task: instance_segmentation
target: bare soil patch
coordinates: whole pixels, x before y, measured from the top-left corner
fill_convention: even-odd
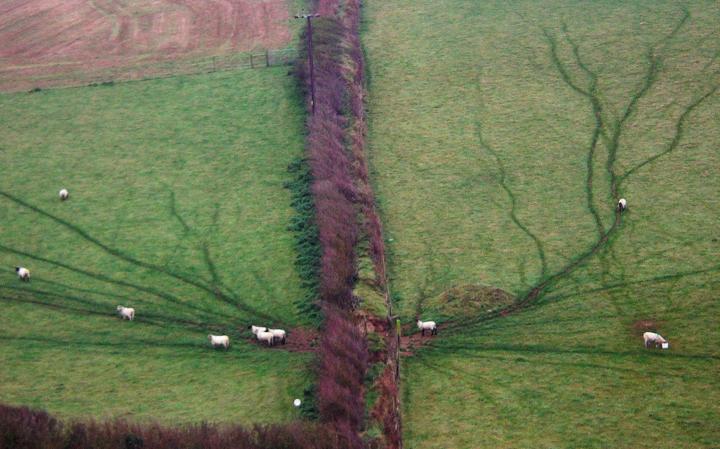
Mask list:
[[[28,79],[41,87],[48,85],[48,81],[72,77],[74,72],[127,67],[135,65],[212,55],[223,55],[258,49],[276,49],[286,46],[292,37],[289,28],[289,12],[286,0],[141,0],[137,1],[93,0],[8,0],[0,3],[0,90],[15,90],[28,87]]]
[[[427,331],[424,336],[419,332],[401,336],[400,343],[400,356],[410,356],[414,355],[414,352],[429,342],[433,339],[441,337],[443,330],[448,326],[444,325],[438,325],[438,332],[436,335],[432,335]]]
[[[273,350],[285,350],[291,352],[315,352],[317,348],[319,338],[319,334],[317,330],[308,328],[302,328],[298,328],[288,329],[287,333],[286,344],[278,344],[269,347],[262,343],[258,342],[255,337],[249,338],[249,341],[255,344],[263,346],[265,348]]]
[[[662,324],[663,323],[659,321],[654,319],[645,319],[636,321],[632,325],[632,331],[634,335],[641,336],[646,332],[657,332]]]

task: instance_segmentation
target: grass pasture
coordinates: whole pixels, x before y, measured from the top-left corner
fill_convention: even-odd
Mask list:
[[[291,402],[307,384],[309,356],[280,350],[268,351],[245,341],[250,323],[292,327],[310,324],[298,312],[296,302],[305,294],[296,270],[293,236],[287,229],[292,214],[290,194],[282,185],[291,178],[286,166],[303,152],[303,109],[292,79],[285,67],[78,88],[0,95],[0,296],[4,311],[0,319],[0,402],[41,407],[62,417],[128,417],[173,423],[220,419],[232,422],[271,422],[292,418]],[[227,353],[207,348],[207,333],[229,334],[233,344]],[[123,323],[113,314],[117,304],[136,307],[136,321]],[[31,268],[32,282],[19,283],[12,268],[18,264]],[[63,187],[70,189],[70,200],[60,203],[56,192]],[[257,404],[262,402],[264,413],[257,414]]]
[[[368,53],[370,76],[370,157],[388,239],[392,289],[397,310],[407,321],[424,312],[436,297],[457,286],[479,284],[500,288],[520,298],[541,284],[539,299],[528,309],[494,321],[471,316],[452,317],[463,329],[453,328],[404,363],[403,392],[405,441],[408,448],[717,447],[720,442],[720,377],[718,281],[720,240],[716,227],[720,201],[719,121],[720,87],[720,10],[715,2],[638,2],[404,0],[366,3],[364,43]],[[644,351],[639,334],[653,328],[670,338],[672,350],[660,353]],[[617,197],[627,197],[630,209],[617,221],[613,208]]]

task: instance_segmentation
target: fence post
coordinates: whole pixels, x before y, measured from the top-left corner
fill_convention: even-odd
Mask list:
[[[269,52],[269,50],[267,49],[265,50],[266,62],[266,67],[270,67]]]
[[[399,355],[401,340],[401,324],[400,319],[396,319],[396,345],[394,357],[395,357],[396,369],[395,375],[396,381],[396,385],[399,380],[400,376],[400,372]]]
[[[217,57],[213,56],[213,72],[216,72],[217,69],[216,64],[216,58]]]
[[[253,58],[253,54],[251,52],[250,55],[250,65],[251,69],[254,68]]]

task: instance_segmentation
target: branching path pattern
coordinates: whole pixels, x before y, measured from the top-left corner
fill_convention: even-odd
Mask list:
[[[119,260],[160,275],[169,277],[198,290],[203,295],[220,301],[242,312],[242,316],[227,313],[215,307],[204,307],[188,300],[183,300],[171,293],[139,282],[116,278],[112,276],[1,244],[0,251],[53,266],[110,286],[150,296],[169,305],[178,310],[185,310],[193,319],[144,310],[135,320],[148,325],[191,330],[195,332],[220,331],[239,337],[239,326],[246,322],[269,322],[288,327],[288,323],[279,316],[272,316],[257,309],[244,301],[222,281],[211,256],[208,242],[204,240],[198,246],[210,277],[209,281],[140,259],[103,242],[72,222],[54,215],[7,192],[0,191],[0,197],[60,225],[84,241]],[[35,277],[32,283],[62,289],[65,293],[34,287],[30,288],[11,285],[1,285],[2,299],[20,303],[29,303],[55,310],[91,315],[113,317],[106,298],[143,303],[141,298],[100,290],[67,285],[53,280]],[[175,194],[170,194],[170,213],[180,224],[185,238],[194,231],[178,212],[175,203]],[[217,226],[219,212],[216,206],[213,220],[214,226]],[[100,300],[88,298],[105,298]]]
[[[595,256],[602,255],[603,251],[610,250],[613,237],[622,226],[622,214],[616,211],[609,227],[604,227],[600,212],[594,205],[595,194],[593,188],[597,182],[594,161],[600,140],[604,143],[608,153],[604,168],[611,197],[602,203],[612,207],[619,196],[622,184],[633,174],[647,165],[672,152],[679,144],[688,119],[693,111],[718,91],[718,85],[713,86],[689,104],[677,120],[673,137],[664,150],[646,159],[619,176],[615,168],[623,134],[628,121],[637,111],[639,102],[647,95],[660,77],[662,64],[662,53],[690,19],[689,10],[683,9],[683,15],[670,33],[649,49],[646,54],[647,67],[640,86],[631,96],[620,117],[610,124],[604,114],[598,87],[598,74],[590,69],[581,56],[580,46],[570,37],[567,25],[563,23],[562,30],[575,58],[575,62],[589,80],[587,87],[574,80],[558,52],[558,41],[547,28],[541,29],[548,46],[551,61],[563,82],[572,90],[587,99],[591,109],[594,122],[586,157],[586,196],[587,206],[599,235],[589,249],[573,258],[553,274],[547,275],[547,264],[542,242],[519,221],[516,214],[516,199],[506,181],[506,172],[498,152],[485,141],[482,134],[482,124],[476,120],[476,134],[479,145],[493,156],[500,172],[500,184],[511,199],[510,214],[513,222],[535,242],[541,262],[542,274],[539,281],[519,298],[517,302],[508,308],[482,316],[449,324],[447,329],[454,329],[509,313],[528,307],[546,294],[550,287],[568,276]]]

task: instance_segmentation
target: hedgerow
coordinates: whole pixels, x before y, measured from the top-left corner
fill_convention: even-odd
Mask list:
[[[321,318],[320,307],[318,302],[321,250],[319,242],[317,225],[315,220],[316,212],[311,190],[312,178],[309,165],[305,158],[297,158],[287,167],[293,179],[285,183],[285,187],[291,192],[292,198],[291,205],[295,209],[295,213],[288,228],[295,236],[295,245],[297,254],[295,263],[306,295],[298,299],[295,303],[301,313],[310,320],[319,324]]]
[[[0,449],[343,449],[349,447],[346,436],[338,433],[332,426],[306,422],[272,425],[258,425],[248,428],[236,425],[230,426],[219,426],[205,423],[194,425],[168,427],[157,424],[140,424],[119,420],[104,422],[89,421],[64,423],[45,412],[22,407],[0,406]]]
[[[315,0],[313,10],[321,16],[313,21],[313,45],[315,104],[311,105],[309,65],[307,59],[306,34],[301,39],[301,52],[297,72],[308,101],[308,121],[307,154],[312,180],[311,190],[314,201],[318,234],[321,249],[319,290],[324,316],[324,324],[319,350],[317,402],[321,422],[329,424],[340,434],[346,435],[351,449],[363,447],[362,434],[366,427],[365,419],[364,384],[369,358],[366,336],[360,329],[353,313],[359,303],[354,291],[358,276],[358,259],[368,257],[372,260],[377,285],[384,291],[386,287],[384,260],[384,241],[369,180],[365,152],[366,122],[364,100],[364,63],[359,37],[360,1]]]

